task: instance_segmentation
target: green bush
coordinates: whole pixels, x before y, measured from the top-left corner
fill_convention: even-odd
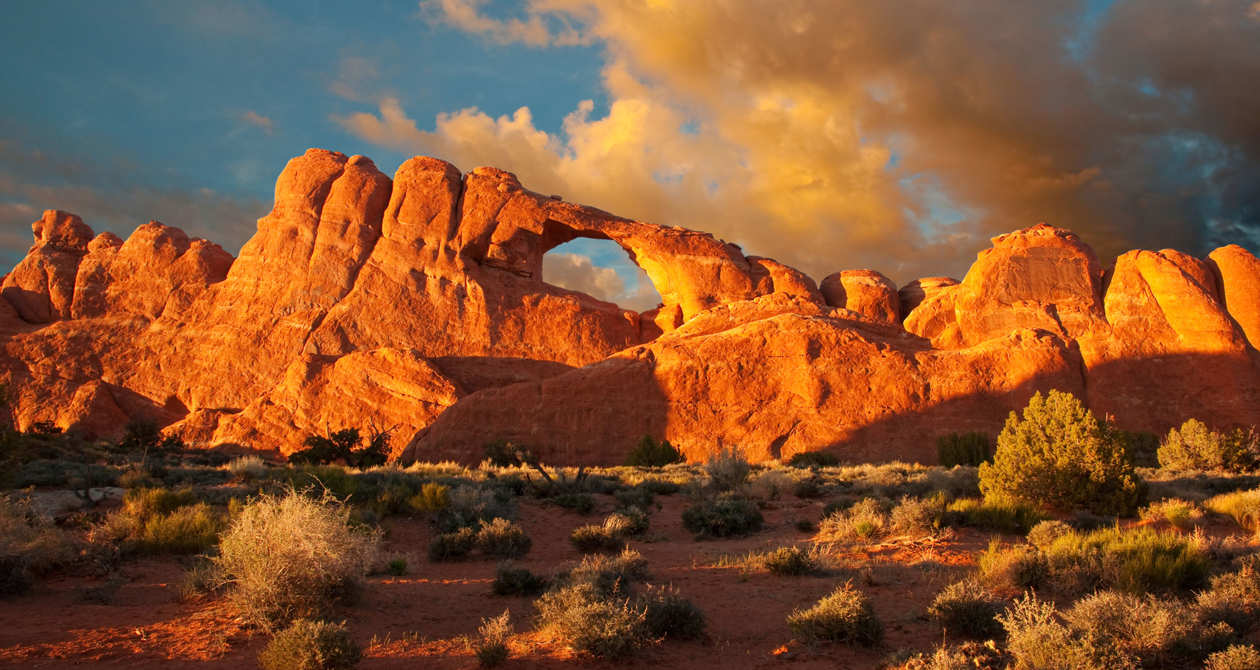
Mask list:
[[[1159,448],[1157,454],[1160,467],[1172,470],[1221,470],[1233,472],[1246,472],[1260,467],[1260,439],[1253,430],[1238,429],[1228,434],[1212,431],[1202,422],[1196,419],[1189,419],[1178,428],[1171,429]]]
[[[461,560],[467,557],[477,543],[477,532],[470,528],[465,527],[449,533],[443,533],[436,535],[430,543],[428,549],[428,556],[431,561],[438,562]]]
[[[474,653],[481,667],[495,667],[507,660],[509,653],[507,642],[512,633],[509,610],[505,610],[500,616],[483,619],[478,631],[478,636],[472,644]]]
[[[492,594],[500,596],[536,595],[544,591],[548,584],[548,579],[537,575],[524,568],[514,568],[508,563],[501,563],[496,570],[496,575],[492,585]]]
[[[626,460],[626,466],[649,467],[661,467],[675,463],[685,462],[685,458],[679,450],[671,445],[668,440],[658,442],[649,435],[644,435],[637,447],[631,451]]]
[[[1037,507],[1026,502],[997,496],[991,496],[984,499],[965,498],[953,501],[947,506],[946,521],[951,524],[1013,534],[1026,534],[1036,525],[1045,519],[1045,515],[1040,512]]]
[[[960,465],[977,466],[984,462],[991,461],[993,456],[993,442],[987,434],[979,432],[950,433],[937,438],[937,448],[939,464],[944,467],[949,468]]]
[[[1101,423],[1071,394],[1053,391],[1047,395],[1035,394],[1021,416],[1012,411],[998,439],[993,462],[979,467],[980,487],[985,497],[1021,500],[1035,505],[1068,510],[1082,508],[1095,513],[1132,515],[1141,503],[1145,493],[1145,485],[1137,475],[1122,440]]]
[[[1204,507],[1217,514],[1223,515],[1231,518],[1243,529],[1255,532],[1260,530],[1260,489],[1221,494],[1213,497],[1204,502]]]
[[[833,454],[823,451],[796,452],[788,461],[788,466],[799,468],[812,468],[833,467],[839,465],[839,458]]]
[[[476,546],[484,555],[505,558],[518,558],[528,553],[532,545],[532,541],[521,527],[510,521],[497,517],[477,531]]]
[[[266,494],[242,509],[221,537],[219,555],[214,560],[217,572],[229,589],[229,596],[246,619],[267,629],[298,619],[327,616],[336,604],[353,596],[361,578],[374,562],[380,535],[349,525],[350,509],[332,498],[315,499],[291,492],[280,496]]]
[[[595,508],[595,500],[589,493],[563,493],[548,498],[549,502],[563,508],[572,510],[584,515],[590,513]]]
[[[682,516],[683,525],[689,531],[701,537],[724,537],[749,534],[760,529],[763,522],[763,516],[755,504],[748,500],[731,498],[727,499],[709,500],[698,502],[684,509]]]
[[[976,580],[964,580],[949,585],[936,596],[928,612],[949,634],[982,639],[995,637],[1002,630],[995,617],[1002,611],[1002,601]]]
[[[344,625],[300,619],[287,628],[278,632],[259,654],[258,660],[262,670],[346,670],[357,665],[361,657],[361,650],[350,636]]]
[[[144,523],[136,543],[138,550],[148,553],[165,553],[186,554],[202,552],[214,545],[222,525],[219,515],[215,514],[206,503],[199,503],[195,505],[180,507],[166,513],[158,513],[148,518]]]
[[[417,493],[408,500],[408,505],[416,512],[437,512],[447,508],[450,504],[450,487],[434,482],[426,482]]]
[[[810,642],[821,640],[855,643],[872,647],[881,641],[883,633],[882,625],[874,614],[868,598],[848,584],[841,586],[808,609],[799,609],[788,615],[787,622],[794,635],[800,640]]]
[[[1073,570],[1096,576],[1102,585],[1139,593],[1155,590],[1183,590],[1197,587],[1206,580],[1209,567],[1208,558],[1195,541],[1174,532],[1164,532],[1144,527],[1132,529],[1107,528],[1089,532],[1072,532],[1057,539],[1046,549],[1046,556],[1054,573]]]
[[[1203,511],[1195,502],[1174,498],[1170,498],[1151,503],[1140,511],[1140,516],[1144,521],[1151,522],[1164,521],[1176,528],[1184,530],[1202,519]]]

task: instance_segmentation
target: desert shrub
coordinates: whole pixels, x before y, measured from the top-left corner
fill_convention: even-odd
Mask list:
[[[941,525],[946,508],[944,495],[939,493],[925,498],[903,497],[889,513],[888,530],[890,534],[914,537],[929,535],[936,531]]]
[[[1046,518],[1034,505],[1014,499],[997,496],[992,496],[982,499],[966,498],[953,501],[947,506],[945,518],[950,524],[978,528],[1012,534],[1027,534],[1031,528]]]
[[[548,582],[546,578],[536,575],[524,568],[513,568],[510,563],[502,563],[497,567],[495,578],[492,584],[492,593],[500,596],[537,595],[546,589]]]
[[[417,493],[408,499],[408,504],[411,509],[417,512],[439,512],[450,505],[450,487],[434,482],[426,482]]]
[[[506,609],[501,615],[483,619],[481,625],[478,629],[478,637],[472,642],[473,651],[481,667],[495,667],[507,660],[509,653],[507,642],[512,633],[512,627],[510,621],[510,612]]]
[[[882,536],[888,523],[888,513],[884,502],[874,498],[864,498],[846,509],[837,510],[827,515],[819,525],[818,540],[826,542],[839,542],[870,541]]]
[[[644,622],[648,632],[652,638],[695,639],[703,635],[706,623],[703,612],[671,586],[663,587],[649,587],[638,599],[638,606],[644,613]]]
[[[609,552],[619,550],[624,544],[622,538],[608,532],[602,524],[580,526],[574,529],[570,535],[570,541],[576,549],[584,553],[599,552]]]
[[[1251,531],[1260,531],[1260,489],[1245,491],[1240,491],[1218,495],[1204,501],[1204,507],[1211,511],[1231,518],[1242,528]]]
[[[1260,466],[1260,439],[1254,431],[1239,429],[1227,434],[1210,430],[1204,423],[1196,419],[1189,419],[1179,427],[1172,429],[1164,439],[1157,452],[1160,467],[1172,470],[1221,470],[1235,472],[1245,472]]]
[[[967,433],[950,433],[937,438],[937,451],[940,465],[948,468],[960,465],[977,466],[992,459],[993,453],[993,443],[989,436],[980,432],[971,432]]]
[[[1039,549],[1044,550],[1060,537],[1073,532],[1073,527],[1062,521],[1052,519],[1038,522],[1029,529],[1026,539],[1030,544]]]
[[[229,596],[246,619],[268,629],[301,618],[326,616],[337,603],[352,595],[361,578],[373,562],[379,541],[378,534],[349,526],[349,508],[329,497],[317,499],[291,492],[283,495],[264,494],[241,511],[221,537],[219,556],[214,559],[216,568],[229,589]]]
[[[749,534],[760,529],[763,522],[763,516],[755,504],[747,500],[734,498],[700,501],[684,509],[682,516],[683,525],[689,531],[701,537],[724,537]]]
[[[1156,590],[1177,590],[1193,588],[1205,581],[1209,566],[1208,558],[1195,541],[1172,532],[1163,532],[1146,527],[1133,529],[1107,528],[1089,532],[1073,532],[1058,538],[1045,551],[1053,573],[1062,573],[1073,570],[1096,576],[1101,585],[1137,592]]]
[[[67,534],[33,512],[27,500],[0,496],[0,596],[20,594],[29,589],[33,582],[32,574],[41,574],[69,564],[76,559],[77,552],[75,544]]]
[[[600,525],[587,525],[576,528],[570,535],[570,541],[578,550],[584,552],[615,551],[624,546],[626,537],[640,534],[646,531],[649,523],[646,515],[636,509],[630,509],[608,515]]]
[[[787,622],[794,635],[800,640],[809,642],[821,640],[845,642],[873,646],[881,641],[883,632],[881,624],[874,614],[868,598],[848,584],[841,586],[809,608],[796,610],[788,616]]]
[[[258,456],[254,455],[249,455],[232,459],[223,468],[235,478],[247,481],[261,479],[267,473],[267,467],[263,460]]]
[[[1136,474],[1123,443],[1071,394],[1052,391],[1048,395],[1034,394],[1021,416],[1012,411],[998,439],[993,462],[981,464],[979,471],[981,490],[985,497],[1021,500],[1035,505],[1067,509],[1084,508],[1096,513],[1131,515],[1144,497],[1144,484]]]
[[[794,496],[804,499],[811,499],[823,496],[823,489],[818,480],[812,477],[808,478],[797,480],[792,484],[792,492]]]
[[[602,555],[593,555],[585,557],[578,565],[569,572],[568,579],[572,582],[582,582],[594,585],[605,596],[624,595],[630,583],[645,581],[648,577],[647,562],[639,552],[626,548],[619,554],[614,556]]]
[[[569,509],[584,515],[590,513],[595,508],[595,500],[590,494],[581,492],[571,492],[556,495],[546,499],[550,503],[566,509]]]
[[[1247,644],[1245,645],[1233,645],[1223,650],[1214,653],[1209,656],[1203,670],[1260,670],[1260,652],[1254,646]]]
[[[510,497],[501,489],[471,485],[460,485],[449,489],[446,494],[447,504],[439,509],[436,518],[438,526],[443,532],[451,532],[463,528],[477,528],[495,518],[511,519],[515,516]],[[436,498],[440,498],[440,494],[435,493]]]
[[[1108,649],[1114,654],[1151,666],[1164,666],[1179,660],[1186,661],[1198,655],[1195,649],[1202,644],[1204,635],[1212,635],[1211,631],[1201,629],[1193,613],[1187,612],[1181,603],[1174,600],[1164,600],[1150,595],[1142,596],[1112,591],[1100,591],[1080,599],[1062,616],[1066,623],[1088,647],[1095,650]]]
[[[157,513],[145,520],[136,540],[136,548],[140,551],[150,553],[168,553],[185,554],[202,552],[215,544],[222,525],[219,516],[205,503],[180,507],[166,513]]]
[[[799,468],[812,468],[833,467],[839,465],[839,458],[833,454],[823,451],[796,452],[788,461],[788,466]]]
[[[1192,502],[1175,498],[1171,498],[1150,503],[1140,511],[1139,515],[1144,521],[1151,522],[1164,521],[1179,529],[1185,529],[1192,525],[1203,517],[1203,511],[1198,505]]]
[[[992,639],[986,642],[968,641],[958,645],[940,645],[931,654],[919,653],[908,657],[900,656],[890,659],[890,665],[881,666],[893,670],[997,670],[1005,667],[1006,656]]]
[[[619,506],[624,508],[633,507],[643,510],[649,509],[654,501],[655,495],[649,486],[637,485],[632,487],[627,488],[616,491],[613,495]]]
[[[506,441],[496,441],[485,444],[484,451],[485,458],[492,466],[505,468],[514,467],[519,467],[534,460],[531,450],[527,447]]]
[[[751,471],[751,466],[741,453],[733,448],[725,448],[713,454],[705,464],[705,470],[714,488],[720,491],[728,491],[737,488],[746,481]]]
[[[821,567],[816,559],[807,551],[795,546],[778,548],[769,552],[760,557],[761,564],[772,573],[780,575],[799,576],[815,574],[821,571]]]
[[[627,656],[650,641],[645,612],[625,599],[610,598],[591,583],[584,581],[575,581],[547,592],[535,602],[540,627],[549,630],[575,650],[599,657],[616,658]]]
[[[785,492],[791,489],[796,481],[780,470],[767,470],[760,473],[750,481],[748,489],[750,495],[765,500],[776,500]]]
[[[181,489],[173,491],[165,488],[138,488],[129,490],[124,496],[122,510],[128,516],[143,521],[155,515],[168,513],[178,508],[196,503],[198,499],[195,493],[190,489]]]
[[[355,667],[361,658],[361,650],[351,637],[344,625],[304,619],[299,619],[286,628],[278,632],[259,654],[258,660],[262,670],[344,670]]]
[[[964,580],[949,585],[936,596],[927,612],[950,634],[983,639],[996,636],[1002,630],[995,617],[1002,611],[1002,601],[979,582],[975,580]]]
[[[1159,466],[1157,454],[1160,443],[1160,437],[1150,432],[1133,432],[1112,427],[1112,432],[1124,445],[1131,461],[1138,467],[1145,467],[1154,468]]]
[[[328,435],[310,435],[304,441],[304,448],[291,454],[288,459],[291,464],[308,464],[319,465],[342,463],[350,467],[367,467],[383,465],[388,460],[389,431],[371,434],[365,441],[356,427],[334,431]]]
[[[629,466],[646,467],[660,467],[675,463],[680,463],[685,461],[684,455],[667,440],[658,442],[649,435],[644,435],[638,445],[628,455],[625,464]]]
[[[431,541],[428,548],[428,556],[431,561],[439,562],[465,559],[477,544],[477,532],[470,528],[464,527],[452,532],[438,534]]]
[[[496,518],[481,528],[476,534],[476,548],[485,555],[506,558],[517,558],[528,553],[532,545],[531,539],[519,525],[502,518]]]
[[[641,481],[635,486],[642,488],[656,495],[671,495],[677,493],[681,488],[680,484],[676,482],[663,479],[649,478]]]
[[[403,576],[407,574],[408,568],[408,561],[405,557],[400,556],[392,558],[386,563],[385,572],[392,576]]]
[[[1244,559],[1237,571],[1212,576],[1210,588],[1198,594],[1196,604],[1206,622],[1223,622],[1239,633],[1245,633],[1252,628],[1260,614],[1260,556],[1253,554]]]
[[[1005,546],[995,538],[979,557],[977,563],[980,579],[989,586],[1008,591],[1020,591],[1030,588],[1036,588],[1045,583],[1049,575],[1049,565],[1044,555],[1039,551],[1026,545]]]

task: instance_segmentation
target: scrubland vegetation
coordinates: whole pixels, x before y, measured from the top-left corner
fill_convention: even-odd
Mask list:
[[[689,465],[671,445],[647,437],[628,457],[634,465],[594,468],[551,467],[508,442],[490,445],[481,466],[425,462],[403,467],[381,463],[381,439],[346,430],[308,439],[305,450],[284,463],[258,455],[192,451],[139,425],[116,443],[86,441],[45,427],[2,436],[6,493],[0,505],[0,605],[27,606],[65,579],[84,584],[82,601],[108,608],[136,564],[180,565],[185,575],[170,597],[192,611],[222,607],[246,629],[244,641],[221,646],[219,655],[246,654],[264,668],[350,668],[403,649],[487,667],[548,654],[578,666],[591,657],[665,666],[744,643],[720,591],[766,581],[774,601],[739,603],[770,643],[749,653],[844,659],[853,668],[1257,668],[1260,607],[1260,478],[1256,439],[1250,431],[1217,432],[1191,420],[1159,439],[1121,432],[1094,417],[1071,395],[1038,395],[993,438],[980,434],[941,436],[938,456],[954,465],[843,464],[827,453],[795,454],[788,463],[750,464],[732,450]],[[425,612],[415,622],[450,619],[455,630],[433,635],[419,622],[411,635],[385,639],[361,623],[365,613],[385,606]],[[388,595],[393,585],[462,583],[477,594],[456,612],[421,599],[399,604]]]

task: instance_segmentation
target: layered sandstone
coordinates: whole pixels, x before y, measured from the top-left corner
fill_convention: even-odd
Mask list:
[[[76,216],[50,209],[33,227],[34,246],[0,285],[0,369],[20,428],[41,420],[94,435],[113,435],[132,419],[154,421],[195,444],[236,443],[291,452],[307,434],[349,427],[391,431],[393,449],[404,458],[480,461],[484,443],[504,439],[530,444],[549,461],[618,463],[644,433],[669,439],[694,460],[729,446],[762,460],[823,448],[852,459],[934,459],[934,438],[953,431],[997,432],[1005,415],[1037,390],[1068,389],[1128,429],[1160,431],[1192,415],[1219,427],[1260,424],[1260,261],[1239,246],[1222,247],[1203,260],[1173,250],[1128,252],[1108,269],[1074,233],[1042,224],[995,238],[960,282],[941,277],[919,279],[901,289],[873,270],[845,270],[821,281],[707,234],[635,221],[531,192],[510,173],[487,167],[464,174],[445,161],[417,156],[387,177],[367,158],[313,149],[289,162],[276,183],[275,205],[236,259],[216,245],[155,221],[141,226],[124,241],[111,233],[96,234]],[[542,281],[542,258],[550,249],[578,237],[613,240],[645,271],[663,302],[641,314]]]

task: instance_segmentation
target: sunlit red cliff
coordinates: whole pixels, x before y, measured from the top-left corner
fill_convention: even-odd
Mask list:
[[[0,368],[19,428],[43,421],[100,436],[116,434],[131,420],[153,421],[197,446],[230,443],[290,452],[310,433],[345,427],[393,429],[392,449],[402,459],[479,461],[485,442],[503,439],[529,444],[551,462],[619,462],[644,433],[669,439],[693,460],[730,445],[759,460],[826,448],[851,459],[933,461],[935,436],[968,429],[996,433],[1006,415],[1039,389],[1072,391],[1127,429],[1161,431],[1192,416],[1221,427],[1260,424],[1260,261],[1239,246],[1222,247],[1203,260],[1172,250],[1127,252],[1106,268],[1077,235],[1043,224],[996,238],[962,280],[923,278],[901,288],[871,269],[836,272],[820,281],[700,232],[634,221],[525,190],[512,174],[488,167],[465,174],[446,162],[421,156],[403,163],[391,181],[367,158],[313,149],[291,161],[277,181],[274,206],[235,260],[220,247],[157,222],[145,223],[125,241],[109,233],[96,234],[75,215],[50,209],[33,227],[34,246],[4,279],[0,307]],[[607,238],[619,244],[647,274],[663,299],[660,308],[639,314],[541,281],[542,256],[575,237]]]

